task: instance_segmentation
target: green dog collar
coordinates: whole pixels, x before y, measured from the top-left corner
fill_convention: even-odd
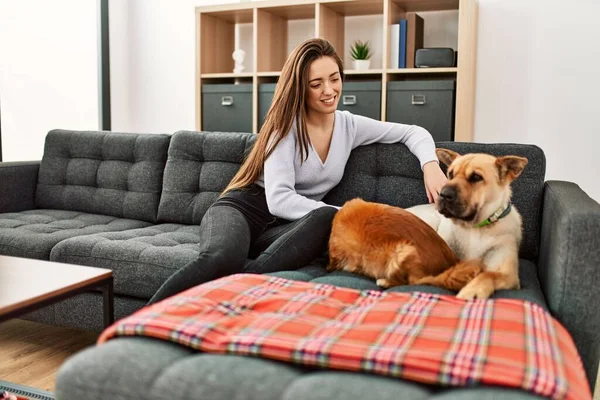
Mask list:
[[[489,225],[495,222],[509,214],[512,208],[512,204],[510,202],[504,207],[499,208],[494,214],[492,214],[489,218],[479,223],[474,226],[478,228]]]

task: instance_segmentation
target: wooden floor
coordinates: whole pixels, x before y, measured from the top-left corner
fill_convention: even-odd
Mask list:
[[[13,383],[25,385],[48,391],[54,391],[57,371],[66,358],[84,348],[94,344],[98,334],[50,326],[23,320],[14,319],[0,324],[0,379]]]

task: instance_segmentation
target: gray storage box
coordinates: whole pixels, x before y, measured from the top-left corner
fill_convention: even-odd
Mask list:
[[[381,87],[382,85],[380,81],[364,81],[362,82],[345,82],[343,85],[343,92],[338,104],[338,110],[347,110],[354,114],[360,115],[372,118],[377,120],[381,120]]]
[[[252,132],[252,84],[202,84],[202,129],[206,131],[237,132]]]
[[[338,103],[338,110],[348,110],[354,114],[366,116],[377,120],[381,120],[381,82],[366,81],[362,82],[345,82],[343,85],[343,91]],[[258,106],[259,112],[259,130],[262,125],[272,101],[276,84],[270,82],[269,84],[259,84]]]
[[[431,133],[435,141],[449,141],[454,140],[454,126],[455,80],[430,80],[428,81],[394,81],[388,83],[387,104],[387,121],[421,126]]]
[[[258,125],[259,131],[262,126],[267,113],[270,107],[273,98],[276,85],[275,83],[267,83],[263,84],[259,84],[258,97],[258,119]]]

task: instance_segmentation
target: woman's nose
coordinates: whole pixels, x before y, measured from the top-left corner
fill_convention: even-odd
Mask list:
[[[332,86],[330,84],[326,83],[324,86],[324,94],[333,94],[334,91],[333,90]]]

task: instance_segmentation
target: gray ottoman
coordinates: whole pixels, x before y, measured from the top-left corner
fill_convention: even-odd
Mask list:
[[[375,375],[309,368],[260,358],[200,353],[173,343],[147,338],[116,338],[101,346],[89,348],[70,358],[60,369],[57,381],[56,394],[59,400],[108,399],[199,399],[230,400],[234,399],[271,400],[292,400],[301,399],[322,400],[343,399],[354,400],[377,399],[474,399],[535,399],[540,397],[521,391],[496,387],[449,388],[429,386],[403,380]],[[351,288],[380,290],[372,280],[344,272],[327,273],[322,263],[316,263],[299,270],[271,274],[288,279],[326,283]],[[522,259],[520,269],[522,289],[517,291],[499,291],[493,296],[504,298],[519,298],[532,301],[547,309],[537,278],[535,264]],[[451,294],[445,290],[426,286],[399,286],[387,290],[394,291],[421,291]]]

